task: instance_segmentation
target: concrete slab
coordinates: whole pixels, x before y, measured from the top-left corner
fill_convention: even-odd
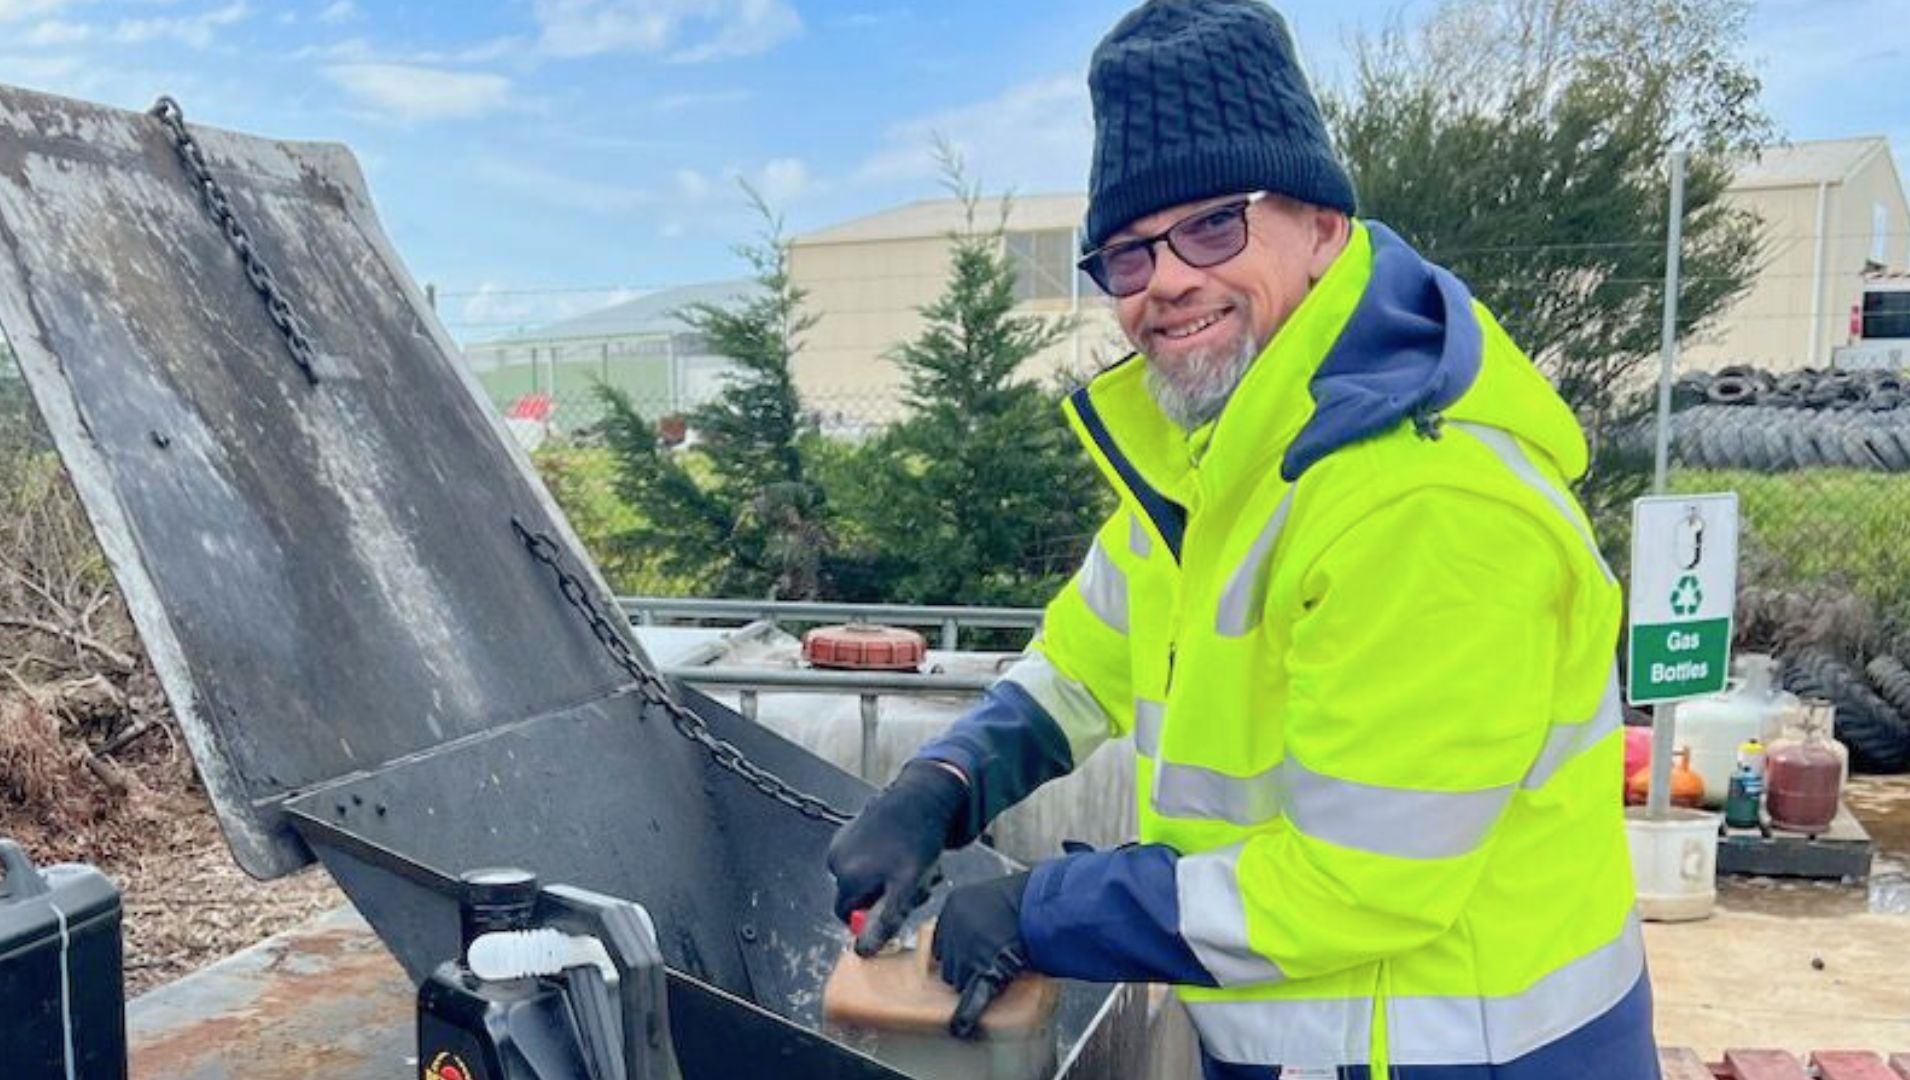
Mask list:
[[[1858,1047],[1890,1052],[1910,1045],[1910,968],[1902,960],[1910,954],[1910,920],[1900,916],[1867,914],[1827,918],[1784,917],[1722,910],[1713,919],[1683,924],[1646,924],[1645,932],[1656,1001],[1656,1033],[1661,1046],[1689,1046],[1707,1060],[1718,1060],[1730,1047],[1774,1047],[1802,1055],[1820,1047]]]

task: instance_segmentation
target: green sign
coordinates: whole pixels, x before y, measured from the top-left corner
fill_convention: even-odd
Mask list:
[[[1737,503],[1733,493],[1643,498],[1634,505],[1633,554],[1631,565],[1627,698],[1634,704],[1658,704],[1714,693],[1726,686],[1736,591]]]
[[[1630,638],[1631,697],[1634,702],[1672,700],[1715,692],[1723,687],[1728,668],[1732,626],[1730,617],[1633,626]]]

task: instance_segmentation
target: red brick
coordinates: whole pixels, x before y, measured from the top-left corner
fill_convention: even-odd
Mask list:
[[[1910,1054],[1899,1053],[1890,1055],[1889,1062],[1891,1068],[1905,1080],[1910,1080]]]
[[[1736,1080],[1810,1080],[1809,1075],[1793,1056],[1786,1052],[1773,1050],[1736,1050],[1726,1050],[1725,1059],[1729,1076]]]
[[[1811,1060],[1822,1080],[1900,1080],[1899,1074],[1887,1067],[1878,1055],[1867,1051],[1816,1051],[1812,1056]]]
[[[1661,1080],[1716,1080],[1715,1074],[1696,1053],[1688,1048],[1678,1047],[1674,1048],[1660,1048]]]

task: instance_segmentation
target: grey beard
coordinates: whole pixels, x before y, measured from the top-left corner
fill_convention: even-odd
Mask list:
[[[1230,351],[1215,357],[1221,346],[1202,356],[1178,378],[1151,363],[1146,374],[1145,385],[1164,414],[1183,429],[1191,432],[1217,417],[1261,350],[1245,335]]]

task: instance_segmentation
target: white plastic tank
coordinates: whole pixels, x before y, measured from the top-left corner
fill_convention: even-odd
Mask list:
[[[997,850],[1025,864],[1060,854],[1063,840],[1076,840],[1104,849],[1133,840],[1138,830],[1134,793],[1134,751],[1130,740],[1112,740],[1069,775],[1044,786],[1023,803],[1005,812],[988,830]],[[861,699],[856,694],[791,693],[763,690],[756,697],[755,720],[849,772],[862,773]],[[942,732],[979,699],[979,693],[924,695],[881,694],[875,751],[866,779],[878,785],[886,784],[923,743]],[[757,626],[731,634],[722,648],[684,657],[684,661],[728,668],[761,667],[791,671],[801,665],[799,640],[781,631]],[[924,669],[951,674],[994,675],[1007,668],[1020,654],[929,650]],[[738,692],[713,688],[711,695],[734,709],[742,705]]]
[[[1776,689],[1777,662],[1767,654],[1745,653],[1733,659],[1732,676],[1724,693],[1679,703],[1676,712],[1676,742],[1690,748],[1690,768],[1705,782],[1703,805],[1712,808],[1723,806],[1740,744],[1751,739],[1768,742],[1780,733],[1786,711],[1797,703],[1794,696]]]

